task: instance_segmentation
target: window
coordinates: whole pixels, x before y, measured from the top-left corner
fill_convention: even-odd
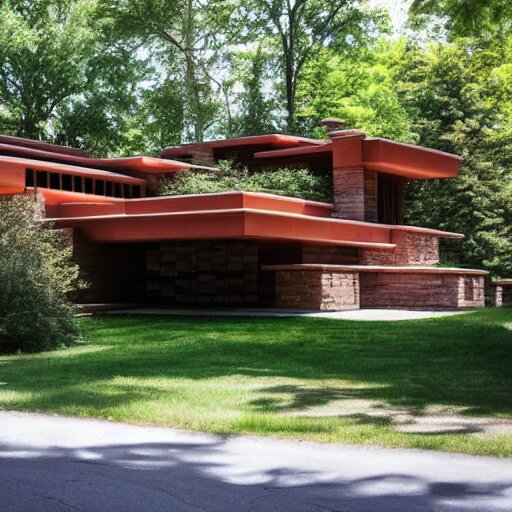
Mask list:
[[[28,187],[34,187],[34,170],[32,169],[26,169],[25,172],[25,186]]]
[[[85,178],[84,189],[85,193],[89,194],[93,194],[94,192],[93,185],[94,183],[92,178]]]
[[[38,188],[47,188],[48,186],[48,172],[46,171],[36,171],[36,184]]]
[[[96,195],[105,195],[105,186],[104,182],[100,180],[98,180],[94,183],[96,183],[96,187],[95,192]]]
[[[55,172],[25,168],[25,187],[46,188],[74,192],[121,198],[136,198],[141,197],[141,187],[138,185],[100,180],[95,180],[92,178]]]
[[[60,190],[61,188],[60,178],[60,174],[52,172],[50,174],[50,189],[55,189]]]
[[[140,198],[141,196],[141,187],[138,185],[133,185],[132,188],[132,198]]]
[[[83,187],[82,182],[83,184],[83,178],[80,176],[74,175],[76,176],[73,176],[74,187],[74,191],[77,192],[83,192]]]
[[[73,190],[72,177],[72,176],[65,174],[63,174],[62,177],[62,190],[71,191]]]

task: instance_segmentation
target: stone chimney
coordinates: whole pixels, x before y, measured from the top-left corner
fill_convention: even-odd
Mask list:
[[[334,207],[333,216],[346,219],[377,222],[377,177],[376,173],[364,170],[363,161],[363,141],[366,137],[365,132],[354,129],[338,129],[333,128],[329,133],[333,146],[333,201]]]

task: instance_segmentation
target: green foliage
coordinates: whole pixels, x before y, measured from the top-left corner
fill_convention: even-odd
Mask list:
[[[454,36],[470,36],[479,35],[486,32],[496,33],[510,30],[510,23],[512,19],[512,3],[508,0],[414,0],[411,9],[412,14],[420,17],[420,22],[428,22],[429,16],[434,15],[445,19],[447,27]],[[426,15],[422,20],[421,15]]]
[[[350,0],[296,0],[292,2],[285,0],[252,0],[240,3],[238,12],[243,24],[253,35],[253,40],[267,40],[275,49],[275,56],[274,60],[276,73],[284,98],[283,104],[287,115],[287,132],[296,132],[296,96],[303,69],[310,61],[315,59],[316,53],[323,48],[328,47],[343,53],[365,44],[384,28],[382,12],[368,9],[365,1],[357,2]]]
[[[405,216],[408,222],[463,233],[467,236],[461,244],[460,261],[476,266],[483,266],[502,276],[512,275],[512,175],[510,171],[512,160],[512,140],[507,113],[512,101],[509,89],[506,85],[500,86],[510,69],[510,64],[502,58],[509,54],[500,48],[477,49],[461,45],[435,46],[427,51],[415,49],[405,62],[399,87],[403,103],[410,114],[412,131],[416,133],[419,144],[451,152],[462,156],[460,175],[457,179],[414,182],[409,186]]]
[[[175,177],[169,179],[163,182],[161,188],[161,195],[172,195],[195,194],[235,191],[262,192],[319,201],[331,202],[331,180],[327,177],[314,175],[308,169],[292,169],[286,168],[271,170],[263,170],[250,174],[246,169],[242,169],[232,166],[229,161],[219,162],[219,170],[214,172],[189,170],[176,173]]]
[[[66,297],[74,288],[77,282],[78,272],[77,266],[71,263],[71,250],[58,231],[47,229],[41,226],[35,219],[41,207],[32,197],[17,196],[11,199],[0,200],[0,352],[9,353],[18,351],[29,352],[49,349],[65,344],[69,344],[77,337],[77,326],[75,322],[72,308]]]
[[[265,80],[271,79],[272,75],[268,69],[268,55],[262,44],[259,44],[256,51],[240,52],[234,56],[233,67],[237,70],[235,81],[239,82],[243,89],[237,98],[240,105],[240,114],[233,120],[231,136],[247,136],[276,132],[275,110],[278,106],[278,102],[274,95],[265,94],[264,87]]]
[[[373,136],[382,136],[397,140],[410,141],[409,116],[400,101],[395,85],[399,71],[399,64],[404,55],[405,47],[404,41],[400,40],[393,43],[382,40],[371,49],[357,52],[349,57],[345,57],[330,49],[323,49],[304,69],[297,93],[298,112],[297,116],[303,135],[322,134],[315,126],[320,118],[335,117],[345,120],[348,126],[358,128]]]

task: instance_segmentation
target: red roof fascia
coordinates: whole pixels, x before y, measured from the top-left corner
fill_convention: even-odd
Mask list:
[[[362,139],[362,155],[364,167],[369,170],[402,176],[413,179],[457,178],[461,157],[455,155],[419,146],[397,142],[380,138]]]
[[[78,227],[86,230],[93,239],[104,241],[143,241],[186,238],[214,238],[239,237],[290,240],[357,247],[392,248],[391,235],[394,229],[408,230],[444,237],[461,236],[456,234],[416,227],[396,226],[332,218],[328,216],[332,206],[324,203],[318,203],[265,194],[235,192],[229,193],[125,200],[119,200],[114,205],[88,204],[60,204],[55,218],[47,219],[60,227]]]
[[[195,150],[207,149],[239,147],[259,145],[267,145],[277,147],[314,146],[324,144],[325,140],[320,140],[288,135],[278,134],[267,134],[269,135],[250,136],[198,143],[186,144],[180,146],[164,148],[161,155],[163,157],[186,155]]]
[[[444,267],[422,266],[417,265],[405,266],[366,265],[347,265],[325,264],[279,264],[277,265],[263,265],[261,270],[277,271],[281,270],[292,271],[326,271],[378,273],[409,273],[418,274],[426,273],[430,274],[473,275],[489,275],[488,271],[476,269],[469,269],[453,267]]]
[[[180,170],[193,168],[197,166],[182,162],[145,156],[139,156],[112,158],[92,158],[68,154],[57,154],[49,151],[0,143],[0,152],[7,152],[28,157],[45,158],[51,161],[57,160],[69,164],[74,164],[97,169],[111,169],[121,172],[124,170],[136,171],[148,174],[163,174]]]
[[[6,144],[18,147],[22,147],[43,150],[50,153],[82,156],[85,155],[85,151],[77,148],[53,144],[46,142],[5,135],[0,134],[0,144]]]
[[[323,141],[324,143],[320,145],[312,146],[305,146],[265,151],[259,152],[254,154],[255,159],[280,158],[284,158],[290,156],[306,156],[315,154],[326,153],[332,153],[332,145],[331,141]]]
[[[20,166],[42,170],[60,172],[87,177],[110,180],[122,183],[141,185],[146,185],[146,180],[135,178],[121,174],[103,170],[94,169],[61,163],[51,162],[10,156],[0,155],[0,162],[5,162],[11,164],[17,164]],[[2,170],[0,167],[0,179],[2,175]]]

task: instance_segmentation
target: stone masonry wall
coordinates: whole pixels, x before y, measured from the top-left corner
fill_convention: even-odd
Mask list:
[[[504,286],[505,285],[489,284],[487,290],[487,301],[489,306],[495,307],[512,306],[512,284]]]
[[[377,172],[369,171],[364,171],[364,194],[365,220],[368,222],[378,222],[378,176]]]
[[[453,274],[392,273],[373,273],[367,272],[360,275],[361,308],[396,308],[431,309],[462,309],[480,307],[485,306],[484,277],[480,276]]]
[[[421,233],[398,230],[393,230],[391,238],[391,242],[396,244],[396,248],[392,250],[384,250],[364,249],[360,251],[360,263],[366,265],[433,265],[439,262],[439,237]]]
[[[288,270],[280,270],[275,272],[275,286],[276,298],[275,307],[283,309],[292,309],[338,311],[344,310],[359,309],[359,279],[357,273]]]
[[[256,242],[233,240],[204,240],[199,241],[179,241],[163,242],[148,250],[146,263],[148,276],[147,283],[147,293],[149,298],[159,302],[173,304],[255,304],[258,299],[258,259]]]
[[[333,198],[334,210],[333,215],[340,218],[356,220],[365,220],[365,200],[364,195],[365,189],[364,168],[359,167],[333,168]]]

